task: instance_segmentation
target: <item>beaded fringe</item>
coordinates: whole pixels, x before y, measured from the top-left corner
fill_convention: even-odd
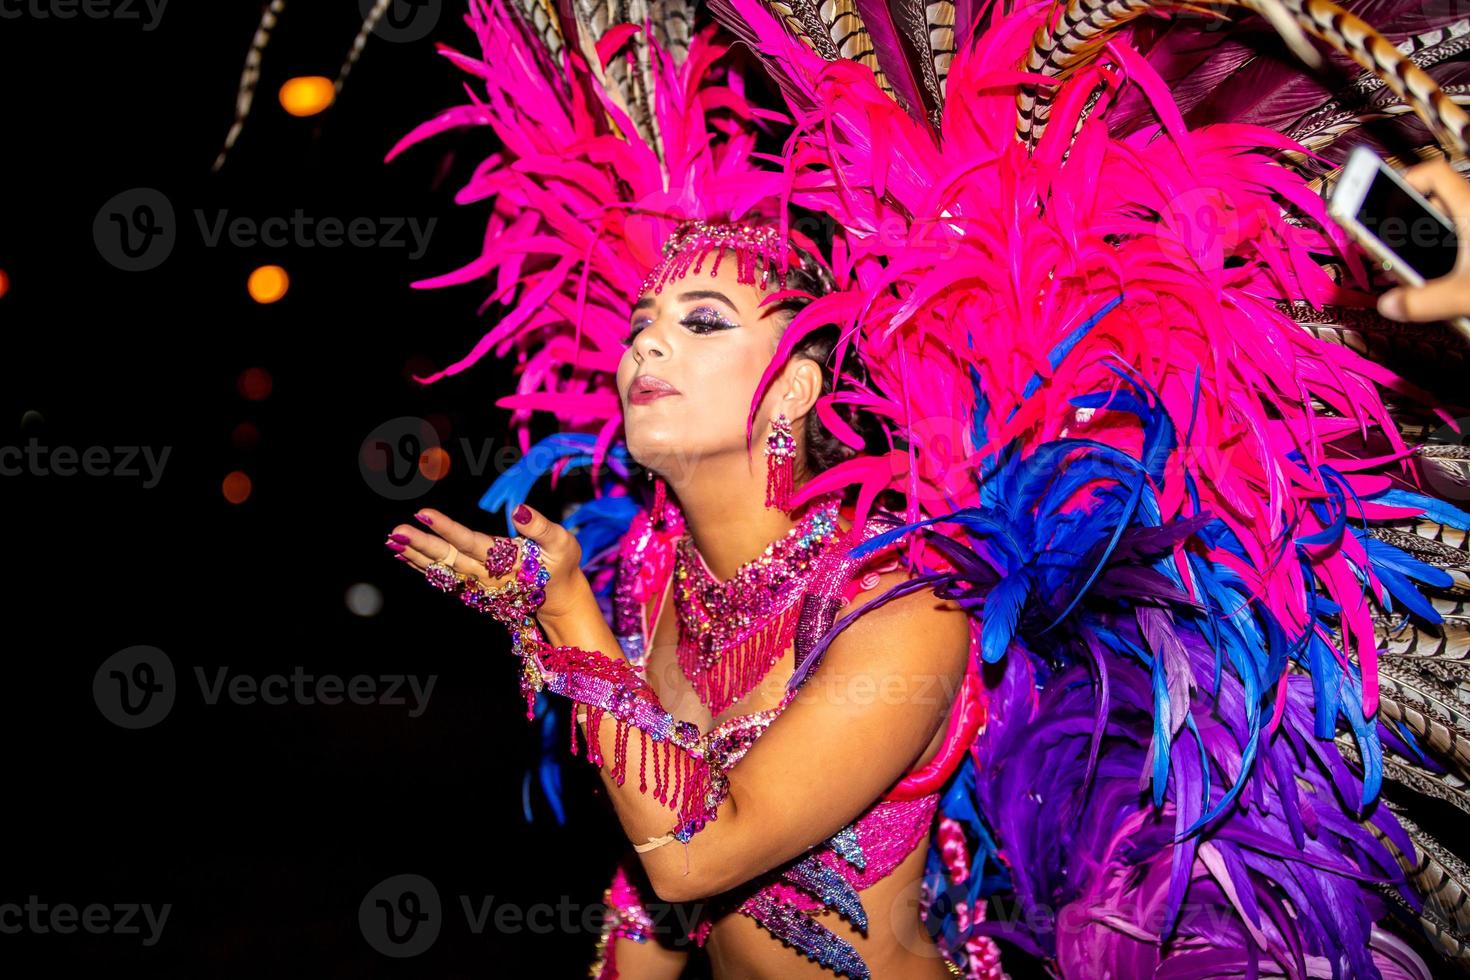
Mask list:
[[[710,783],[708,762],[665,740],[652,741],[653,798],[674,810],[680,827],[701,816],[712,818],[706,811],[706,799]],[[613,743],[613,764],[608,772],[620,787],[624,784],[627,773],[627,748],[632,729],[636,727],[623,720],[615,720]],[[601,721],[605,710],[587,704],[587,734],[586,759],[600,769],[606,761],[600,738]],[[648,794],[649,734],[640,727],[639,792]],[[578,754],[576,731],[578,723],[573,711],[570,746],[572,756]],[[700,820],[690,829],[697,830],[705,820]]]
[[[794,463],[791,457],[773,457],[768,459],[765,506],[783,511],[790,511],[794,488]]]
[[[700,662],[700,651],[696,642],[681,640],[678,647],[678,658],[683,672],[695,689],[701,701],[716,716],[749,693],[760,681],[791,644],[799,618],[800,603],[792,603],[785,611],[737,642],[719,650],[713,663],[702,668]]]
[[[664,520],[664,512],[667,501],[667,484],[661,477],[655,477],[654,482],[655,486],[653,502],[649,511],[650,517],[655,526],[662,527]]]

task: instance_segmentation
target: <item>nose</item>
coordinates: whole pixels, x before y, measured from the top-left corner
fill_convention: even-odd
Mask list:
[[[660,321],[656,320],[643,328],[634,339],[632,347],[635,358],[640,362],[649,358],[662,358],[667,356],[667,346],[658,331]]]

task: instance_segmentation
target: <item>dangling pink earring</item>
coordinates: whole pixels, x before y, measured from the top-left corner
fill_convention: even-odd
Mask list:
[[[765,452],[767,459],[767,477],[765,506],[789,511],[794,481],[795,444],[790,422],[782,412],[772,422],[772,430],[768,437]]]

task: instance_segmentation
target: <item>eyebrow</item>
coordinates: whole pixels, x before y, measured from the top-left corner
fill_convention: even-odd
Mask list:
[[[713,290],[697,290],[681,293],[678,298],[680,302],[685,302],[702,299],[714,299],[722,302],[738,313],[740,308],[735,304],[723,293]],[[652,297],[643,297],[635,303],[634,312],[653,306],[655,302]]]

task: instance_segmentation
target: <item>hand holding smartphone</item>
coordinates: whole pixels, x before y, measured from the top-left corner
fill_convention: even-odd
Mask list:
[[[1419,321],[1447,319],[1470,340],[1470,260],[1451,217],[1429,202],[1420,189],[1433,194],[1461,221],[1470,220],[1470,186],[1445,163],[1422,164],[1401,176],[1367,146],[1355,147],[1343,168],[1328,205],[1328,212],[1383,269],[1407,287],[1394,289],[1380,298],[1379,311],[1390,319]]]

